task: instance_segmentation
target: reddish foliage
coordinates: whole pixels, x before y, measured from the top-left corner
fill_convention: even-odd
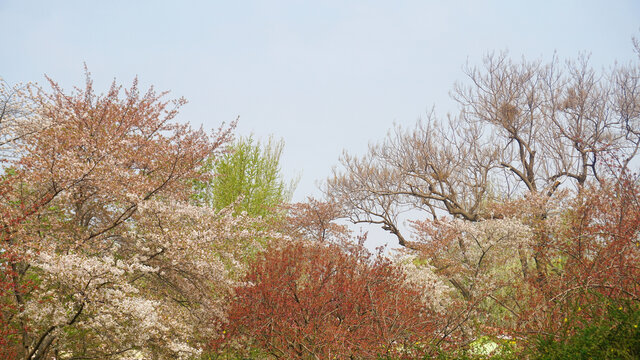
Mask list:
[[[583,324],[606,315],[606,304],[624,301],[640,302],[640,187],[637,180],[624,173],[609,180],[583,187],[573,197],[567,192],[559,193],[553,198],[531,195],[519,200],[490,204],[490,218],[475,222],[447,221],[443,220],[414,222],[414,228],[422,241],[420,253],[456,291],[460,295],[448,303],[445,319],[455,317],[467,335],[461,338],[462,343],[469,342],[481,335],[507,336],[520,338],[535,334],[547,335],[558,334],[569,325],[579,329],[570,320],[577,319]],[[508,236],[509,223],[525,225],[530,231],[529,235],[516,233]]]
[[[280,248],[270,247],[251,267],[244,286],[237,289],[236,298],[229,311],[229,324],[224,338],[215,342],[217,347],[232,344],[235,339],[249,339],[256,346],[278,358],[293,358],[340,359],[355,356],[359,358],[374,358],[380,355],[412,356],[429,351],[428,343],[434,338],[434,318],[420,301],[420,289],[406,287],[403,273],[388,261],[379,256],[374,259],[362,249],[348,253],[333,245],[326,246],[316,243],[304,243],[300,242]]]
[[[11,321],[16,313],[16,305],[5,299],[15,293],[22,294],[27,292],[33,285],[29,282],[25,282],[18,284],[14,281],[18,276],[17,272],[13,270],[10,264],[17,262],[17,256],[8,250],[3,250],[0,254],[0,358],[5,359],[10,359],[17,358],[19,349],[17,344],[18,330]]]
[[[309,197],[306,202],[292,204],[287,207],[288,215],[285,225],[285,232],[292,234],[292,236],[320,242],[329,242],[341,244],[350,242],[350,230],[344,225],[337,224],[335,220],[341,217],[340,210],[336,203],[323,202],[313,198]]]
[[[603,315],[605,308],[599,299],[640,301],[640,188],[635,181],[627,177],[622,177],[617,184],[602,184],[597,188],[586,189],[575,199],[571,208],[567,210],[561,232],[556,234],[550,234],[551,241],[551,251],[559,265],[555,266],[561,271],[547,274],[546,289],[538,288],[540,296],[530,299],[537,304],[531,308],[525,330],[537,332],[552,333],[562,326],[569,313],[578,309],[590,317]]]

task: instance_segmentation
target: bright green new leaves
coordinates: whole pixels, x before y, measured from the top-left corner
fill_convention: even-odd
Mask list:
[[[196,193],[195,198],[198,203],[209,206],[215,209],[221,209],[235,203],[237,213],[245,212],[250,216],[270,217],[279,214],[278,206],[289,200],[296,182],[286,183],[283,178],[280,171],[280,159],[284,145],[283,141],[275,141],[271,138],[264,144],[254,141],[252,137],[237,140],[221,159],[209,160],[203,169],[203,171],[212,173],[212,178],[207,182],[196,182]]]

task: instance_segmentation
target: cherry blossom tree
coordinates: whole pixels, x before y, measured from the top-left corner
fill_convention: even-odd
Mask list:
[[[163,101],[167,93],[140,92],[136,80],[130,88],[124,90],[114,83],[105,95],[97,95],[88,74],[85,86],[68,93],[50,79],[51,91],[30,87],[30,92],[16,92],[4,97],[5,105],[13,106],[18,110],[3,113],[2,126],[4,145],[11,147],[11,156],[3,156],[1,227],[3,253],[9,254],[1,264],[12,287],[2,294],[3,320],[18,333],[13,338],[19,358],[38,359],[66,357],[113,358],[139,356],[153,358],[187,358],[198,354],[214,323],[224,317],[222,300],[242,271],[244,249],[253,247],[255,221],[225,210],[216,211],[190,205],[193,179],[208,180],[199,169],[205,159],[220,153],[229,139],[233,124],[210,135],[175,121],[178,110],[186,100]],[[20,102],[11,96],[18,96],[32,107],[27,109],[19,106]]]

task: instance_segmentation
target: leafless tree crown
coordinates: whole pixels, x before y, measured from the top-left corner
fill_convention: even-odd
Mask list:
[[[508,199],[528,193],[550,196],[561,187],[581,187],[589,180],[600,180],[608,166],[614,165],[628,169],[640,146],[640,65],[638,61],[597,72],[589,65],[589,56],[583,55],[576,60],[561,62],[555,57],[548,63],[523,61],[514,62],[504,53],[486,55],[480,67],[466,66],[464,71],[470,81],[454,86],[451,95],[459,106],[459,113],[440,118],[432,111],[411,130],[396,126],[381,143],[371,145],[366,156],[356,157],[345,153],[341,159],[341,169],[335,169],[327,184],[326,193],[331,199],[340,203],[352,221],[378,224],[395,235],[403,246],[411,245],[398,228],[398,216],[404,209],[422,209],[435,218],[444,213],[474,222],[488,216],[484,205],[490,200]],[[640,45],[634,40],[636,53],[640,59]]]

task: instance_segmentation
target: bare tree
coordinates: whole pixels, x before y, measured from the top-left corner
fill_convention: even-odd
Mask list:
[[[609,163],[605,159],[619,160],[622,169],[628,169],[640,146],[640,63],[632,63],[597,72],[589,64],[589,56],[583,55],[576,60],[561,63],[555,56],[549,63],[523,61],[515,63],[504,53],[486,55],[480,67],[466,66],[464,70],[470,82],[455,85],[451,96],[459,104],[459,113],[441,119],[432,112],[411,130],[396,126],[381,143],[371,145],[367,154],[359,158],[345,153],[341,159],[342,169],[335,169],[325,188],[328,197],[341,204],[351,221],[378,224],[398,238],[400,245],[411,248],[417,246],[400,231],[398,217],[401,212],[410,209],[422,209],[435,219],[445,214],[469,221],[478,221],[494,216],[487,211],[486,204],[492,201],[513,199],[529,193],[550,197],[561,187],[582,188],[589,179],[600,180]],[[640,47],[635,40],[636,51],[640,56]]]

